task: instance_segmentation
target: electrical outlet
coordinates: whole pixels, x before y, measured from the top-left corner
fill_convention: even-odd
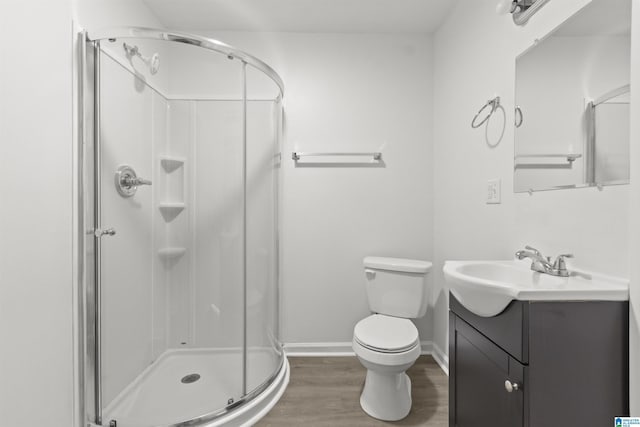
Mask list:
[[[487,189],[486,204],[501,204],[501,179],[490,179],[487,183]]]

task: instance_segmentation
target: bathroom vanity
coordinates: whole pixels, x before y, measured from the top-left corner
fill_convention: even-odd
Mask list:
[[[495,427],[605,426],[612,425],[614,416],[623,416],[629,413],[628,392],[628,301],[511,301],[501,313],[491,317],[482,317],[465,308],[454,295],[450,293],[449,334],[449,398],[450,427],[490,426]]]

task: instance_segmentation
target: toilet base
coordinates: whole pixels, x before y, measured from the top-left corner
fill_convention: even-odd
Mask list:
[[[364,388],[360,398],[360,404],[363,410],[371,417],[386,421],[397,421],[406,417],[409,413],[412,405],[411,392],[411,381],[407,374],[403,371],[399,373],[395,372],[379,372],[368,369],[365,382]]]

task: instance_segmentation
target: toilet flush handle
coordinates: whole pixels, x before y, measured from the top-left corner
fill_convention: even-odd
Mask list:
[[[368,268],[365,268],[365,273],[368,275],[372,276],[372,277],[376,275],[376,271]]]

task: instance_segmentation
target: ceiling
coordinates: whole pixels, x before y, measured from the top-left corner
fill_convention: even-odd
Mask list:
[[[261,31],[294,32],[376,33],[433,33],[444,20],[455,4],[457,0],[143,0],[166,28],[196,30]]]
[[[629,35],[631,30],[631,0],[596,0],[590,3],[559,27],[553,36],[576,36],[613,35]]]

